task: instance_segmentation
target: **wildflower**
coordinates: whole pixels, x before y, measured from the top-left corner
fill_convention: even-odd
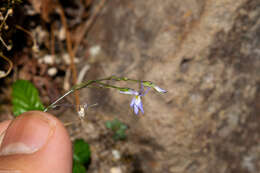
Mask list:
[[[132,100],[130,104],[130,107],[133,108],[135,114],[138,115],[139,111],[140,110],[144,115],[144,113],[141,97],[145,95],[146,95],[146,93],[150,90],[150,86],[145,92],[144,89],[142,82],[141,84],[141,88],[139,92],[135,91],[136,90],[129,89],[122,91],[120,91],[120,93],[132,95],[135,95]]]
[[[144,114],[143,106],[142,103],[141,99],[141,95],[136,95],[132,100],[130,104],[130,107],[132,107],[134,111],[134,112],[137,116],[140,108],[140,111]]]

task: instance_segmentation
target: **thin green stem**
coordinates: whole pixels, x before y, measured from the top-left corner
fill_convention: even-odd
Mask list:
[[[65,97],[73,92],[73,90],[69,90],[69,91],[64,94],[64,95],[60,97],[50,105],[44,109],[44,112],[46,112],[51,108],[55,107],[56,102],[57,103]]]
[[[149,83],[149,81],[144,81],[132,79],[124,77],[120,77],[113,76],[109,77],[96,80],[89,80],[86,82],[84,82],[74,86],[67,92],[55,101],[50,105],[44,109],[44,112],[48,111],[50,109],[55,107],[57,103],[61,101],[64,98],[70,94],[77,90],[79,90],[83,88],[93,88],[91,87],[98,88],[111,88],[116,89],[120,91],[129,90],[130,88],[123,87],[119,87],[114,85],[106,84],[108,83],[103,83],[103,81],[124,81],[128,82],[143,83]],[[99,84],[99,86],[91,86],[94,84]]]

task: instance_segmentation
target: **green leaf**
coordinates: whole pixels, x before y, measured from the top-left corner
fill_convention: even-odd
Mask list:
[[[127,125],[123,124],[120,126],[120,130],[126,130],[128,128]]]
[[[126,138],[126,133],[125,135],[127,128],[128,130],[128,126],[122,122],[120,121],[116,118],[115,119],[111,121],[107,121],[105,124],[107,128],[112,130],[113,134],[113,139],[116,140],[125,140]]]
[[[74,147],[73,145],[74,149],[73,158],[76,162],[82,163],[80,164],[85,164],[89,162],[90,161],[91,153],[90,148],[88,143],[87,143],[82,139],[78,139],[74,141]]]
[[[16,117],[17,116],[27,111],[34,110],[44,110],[44,107],[39,97],[38,91],[31,82],[24,80],[18,80],[13,84],[12,89],[12,95],[13,113]]]
[[[120,130],[116,131],[116,132],[113,136],[114,139],[117,140],[125,140],[126,138],[125,130]]]
[[[73,173],[86,173],[86,169],[85,168],[83,164],[82,166],[82,164],[78,162],[74,162],[73,165]]]
[[[108,122],[105,122],[105,126],[109,129],[112,129],[112,123],[110,121],[106,121]]]

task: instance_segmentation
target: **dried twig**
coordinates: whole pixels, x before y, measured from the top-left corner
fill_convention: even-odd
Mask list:
[[[64,124],[65,127],[70,126],[70,125],[83,121],[80,119],[78,120],[65,123]]]
[[[11,46],[8,46],[5,42],[1,36],[0,35],[0,40],[5,47],[8,51],[11,50]]]
[[[50,44],[50,51],[52,56],[51,56],[54,63],[55,61],[55,37],[54,32],[55,28],[55,24],[52,23],[51,25],[51,29]]]
[[[75,86],[77,82],[77,72],[74,61],[74,53],[72,49],[72,45],[71,41],[70,32],[69,32],[67,24],[65,15],[63,9],[59,4],[58,7],[58,11],[61,18],[61,21],[65,29],[66,33],[66,43],[68,52],[70,56],[70,67],[72,71],[73,83]],[[79,96],[78,92],[75,92],[75,97],[76,105],[80,105]],[[78,111],[78,108],[77,109]]]
[[[1,30],[5,23],[8,17],[8,16],[13,14],[13,10],[12,9],[8,9],[8,10],[4,18],[2,23],[0,25],[0,30]]]
[[[54,58],[55,54],[55,35],[54,34],[55,26],[52,22],[51,26],[51,30],[50,43],[50,49],[52,57]]]
[[[5,72],[0,73],[0,78],[3,78],[7,76],[11,71],[13,67],[13,65],[12,61],[1,53],[0,52],[0,57],[7,61],[9,65],[9,67],[7,71],[8,72],[3,73]]]
[[[81,31],[77,37],[76,41],[75,39],[75,44],[73,50],[74,55],[76,54],[79,46],[82,40],[97,17],[104,5],[106,1],[107,0],[101,0],[100,2],[94,10],[92,15],[90,17],[86,22],[83,27]]]
[[[1,24],[0,25],[0,31],[1,31],[3,26],[5,26],[6,22],[7,19],[10,14],[10,17],[13,13],[13,10],[12,9],[8,9],[8,10]],[[4,46],[5,46],[8,51],[11,50],[12,47],[7,45],[1,36],[0,34],[0,40]]]
[[[28,35],[29,35],[33,42],[33,46],[32,49],[36,52],[40,51],[38,50],[38,46],[36,41],[34,37],[31,32],[22,27],[18,25],[15,26],[15,27],[20,30],[27,34]]]
[[[83,83],[82,82],[83,80],[85,75],[90,68],[90,67],[87,63],[80,71],[78,77],[77,84]]]

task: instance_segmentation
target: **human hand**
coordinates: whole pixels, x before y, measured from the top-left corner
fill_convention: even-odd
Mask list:
[[[72,148],[68,133],[61,122],[56,118],[50,114],[38,111],[31,111],[22,114],[18,117],[11,121],[7,121],[0,123],[0,173],[67,173],[71,173],[72,169]]]

